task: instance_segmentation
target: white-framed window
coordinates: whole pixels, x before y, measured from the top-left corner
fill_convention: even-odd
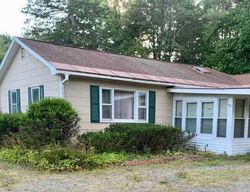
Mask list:
[[[186,125],[185,129],[187,132],[196,133],[197,125],[197,102],[187,102],[186,105]]]
[[[227,129],[227,113],[228,99],[219,99],[218,104],[218,110],[217,127],[217,137],[226,137]]]
[[[148,104],[147,99],[147,93],[143,92],[138,92],[138,120],[147,121],[147,102]]]
[[[250,103],[249,101],[248,110],[248,138],[250,138]]]
[[[14,89],[16,90],[12,90],[8,91],[9,103],[9,112],[12,113],[17,113],[21,112],[20,96],[20,89]]]
[[[33,86],[28,88],[28,94],[29,104],[32,104],[38,102],[44,98],[44,86],[42,85],[38,86]]]
[[[176,128],[180,128],[181,130],[182,126],[182,115],[183,105],[183,101],[181,100],[176,100],[175,105],[175,118],[174,125]]]
[[[201,122],[200,133],[211,134],[212,134],[213,128],[213,116],[214,106],[214,102],[202,102],[201,118]]]
[[[100,88],[100,113],[101,121],[106,122],[146,122],[148,121],[148,92],[141,91],[127,90],[118,89],[104,88]]]
[[[235,102],[235,111],[234,128],[234,138],[244,138],[245,122],[245,110],[246,100],[244,99],[236,99]]]

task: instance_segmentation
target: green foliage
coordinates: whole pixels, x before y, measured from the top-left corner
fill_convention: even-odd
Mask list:
[[[52,144],[64,144],[69,142],[78,132],[79,127],[78,123],[80,119],[76,111],[72,108],[71,104],[66,101],[62,99],[54,98],[47,98],[39,102],[30,105],[27,111],[27,120],[25,126],[22,127],[18,136],[19,136],[20,142],[27,147],[32,147],[39,148],[45,145]]]
[[[2,61],[3,57],[4,57],[7,50],[11,42],[11,37],[7,35],[0,35],[0,64]]]
[[[29,0],[27,6],[23,9],[23,13],[25,13],[32,22],[31,22],[26,31],[26,35],[36,38],[74,46],[79,47],[91,48],[96,49],[102,41],[103,24],[107,14],[107,6],[105,2],[101,0],[53,0],[49,1],[45,0]]]
[[[102,131],[98,132],[93,132],[85,133],[78,138],[79,142],[84,146],[90,147],[94,147],[98,152],[119,152],[123,151],[128,152],[160,152],[168,150],[183,149],[188,147],[188,144],[192,136],[186,135],[180,130],[172,127],[152,124],[114,124]]]
[[[119,0],[114,2],[103,0],[82,0],[78,1],[54,0],[50,1],[40,0],[30,0],[23,11],[27,16],[28,20],[32,21],[28,27],[26,35],[31,37],[79,47],[98,49],[120,54],[132,55],[169,61],[195,64],[214,68],[227,73],[234,74],[250,72],[249,41],[250,17],[249,13],[250,2],[246,0],[204,0],[200,1],[184,0],[132,0],[125,4],[124,8],[120,8]]]
[[[57,145],[51,145],[39,150],[23,149],[17,146],[12,148],[0,148],[0,160],[6,161],[12,163],[30,166],[39,169],[43,170],[58,171],[70,171],[82,169],[86,169],[99,168],[112,165],[121,163],[127,159],[127,156],[123,154],[108,153],[98,154],[94,154],[92,150],[87,152],[77,148],[66,146],[68,147],[64,147]]]
[[[18,133],[21,127],[25,124],[25,120],[26,118],[25,114],[0,114],[0,145],[3,144],[4,144],[5,139],[12,136],[16,133]]]

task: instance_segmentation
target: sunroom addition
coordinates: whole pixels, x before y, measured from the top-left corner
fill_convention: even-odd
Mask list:
[[[211,151],[217,153],[224,153],[231,155],[250,152],[250,97],[230,96],[223,95],[223,96],[216,95],[212,96],[203,95],[179,94],[174,94],[173,105],[173,125],[178,128],[180,128],[184,131],[190,132],[195,134],[194,142],[195,142],[200,150]]]

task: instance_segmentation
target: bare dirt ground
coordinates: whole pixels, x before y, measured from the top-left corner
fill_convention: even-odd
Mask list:
[[[216,162],[193,162],[176,161],[163,164],[127,167],[122,167],[103,169],[88,171],[83,171],[68,173],[54,173],[37,171],[32,169],[0,162],[0,192],[12,191],[19,192],[19,191],[44,192],[51,192],[55,191],[64,192],[118,192],[122,191],[135,192],[173,192],[178,191],[183,192],[187,192],[191,191],[196,192],[250,192],[250,162]]]

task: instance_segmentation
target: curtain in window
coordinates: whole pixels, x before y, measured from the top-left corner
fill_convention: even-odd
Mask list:
[[[134,92],[125,91],[121,91],[115,90],[114,95],[114,113],[115,119],[134,119]]]

